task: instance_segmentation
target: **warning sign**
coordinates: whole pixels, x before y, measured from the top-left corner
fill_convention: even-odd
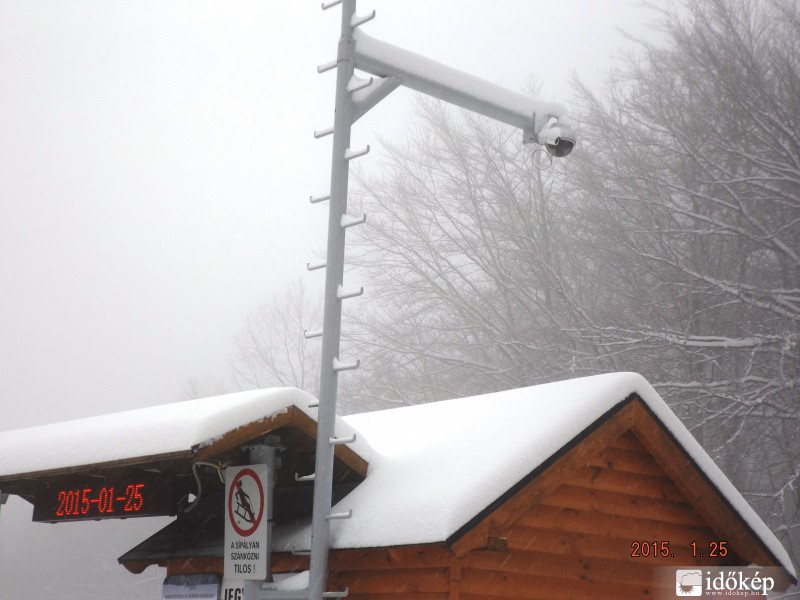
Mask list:
[[[266,465],[249,465],[225,469],[225,547],[224,574],[226,578],[245,580],[263,580],[267,577],[268,545],[268,522],[266,501],[268,470]]]

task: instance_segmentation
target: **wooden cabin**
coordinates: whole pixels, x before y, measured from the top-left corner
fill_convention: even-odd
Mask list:
[[[337,447],[334,494],[336,512],[352,511],[352,519],[332,521],[329,591],[349,591],[349,598],[438,600],[490,598],[675,598],[676,568],[757,565],[776,576],[776,590],[796,583],[796,572],[784,548],[644,378],[633,374],[611,374],[474,397],[349,416],[337,419],[337,436],[358,435],[354,445]],[[315,424],[313,398],[295,390],[237,394],[148,409],[122,419],[132,437],[139,421],[170,431],[169,420],[182,421],[169,443],[148,445],[149,453],[135,456],[119,430],[113,460],[90,462],[80,451],[56,462],[4,459],[15,443],[12,435],[0,434],[0,490],[33,500],[47,482],[71,472],[113,473],[145,468],[169,474],[190,489],[192,465],[198,461],[244,464],[247,444],[268,437],[281,446],[281,465],[276,474],[272,571],[277,585],[293,577],[301,583],[309,564],[311,484],[294,478],[313,471]],[[166,567],[168,575],[211,573],[223,576],[222,498],[213,472],[200,474],[205,487],[199,505],[118,559],[132,573],[156,564]],[[109,431],[109,417],[99,417],[92,423],[69,426],[57,436],[63,441],[73,431]]]

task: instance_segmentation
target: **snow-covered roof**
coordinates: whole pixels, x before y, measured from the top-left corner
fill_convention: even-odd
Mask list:
[[[334,507],[335,512],[353,511],[351,519],[331,521],[333,548],[378,547],[443,542],[614,407],[635,393],[643,400],[726,499],[790,573],[795,574],[786,550],[643,376],[632,373],[615,373],[453,400],[354,415],[342,418],[369,442],[371,449],[361,455],[370,463],[368,478]],[[289,527],[276,530],[276,542],[284,549],[307,549],[310,539],[309,527]]]
[[[636,393],[778,561],[795,577],[795,570],[783,546],[646,380],[634,373],[615,373],[472,397],[336,418],[336,437],[358,436],[351,449],[369,463],[368,477],[334,507],[335,512],[353,511],[351,519],[331,521],[333,548],[362,548],[445,542],[506,493],[625,400]],[[212,447],[217,441],[247,425],[275,417],[295,408],[316,421],[315,398],[300,390],[283,388],[245,392],[141,409],[0,433],[0,480],[16,480],[28,473],[36,475],[87,465],[106,465],[144,457],[191,456],[197,449]],[[300,525],[275,528],[276,551],[309,549],[310,526]]]
[[[32,473],[50,472],[75,467],[110,464],[140,457],[167,457],[183,453],[190,455],[193,450],[211,445],[217,440],[243,426],[282,414],[294,405],[316,421],[316,409],[309,408],[309,403],[317,402],[313,396],[295,388],[276,388],[237,393],[126,411],[0,433],[0,477]],[[348,436],[352,431],[337,418],[337,435]],[[351,448],[357,453],[366,446],[362,439]]]

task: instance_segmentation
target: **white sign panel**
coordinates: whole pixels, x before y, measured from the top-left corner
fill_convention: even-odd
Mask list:
[[[196,574],[194,575],[173,575],[166,578],[162,587],[162,600],[219,600],[220,583],[217,575],[209,574]]]
[[[264,580],[267,575],[268,548],[267,487],[268,470],[265,464],[226,468],[225,473],[225,537],[224,576],[231,579],[246,580]]]

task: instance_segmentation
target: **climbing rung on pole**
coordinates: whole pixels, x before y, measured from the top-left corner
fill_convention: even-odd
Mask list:
[[[334,127],[330,127],[325,129],[320,130],[316,130],[313,132],[314,138],[318,139],[332,134],[334,131]]]
[[[358,359],[354,362],[344,363],[335,358],[333,361],[333,371],[338,372],[349,370],[353,370],[360,367],[360,359]]]
[[[340,300],[352,298],[357,297],[362,295],[364,291],[364,287],[361,287],[356,290],[345,290],[341,284],[337,288],[337,299]]]
[[[351,79],[347,86],[347,90],[352,93],[371,86],[374,80],[374,77],[370,77],[366,79],[361,78],[354,75]]]
[[[370,146],[368,144],[366,147],[359,150],[352,150],[348,148],[345,152],[344,155],[345,160],[351,160],[355,158],[368,154],[370,150]]]
[[[334,59],[334,60],[321,64],[317,66],[317,70],[320,74],[325,72],[336,68],[338,63],[338,59]]]
[[[349,511],[338,513],[332,513],[327,516],[327,520],[333,520],[348,519],[352,517],[352,510],[347,510]]]
[[[310,196],[309,200],[311,204],[314,204],[322,202],[330,199],[330,194],[324,194],[326,195],[314,196]]]
[[[305,339],[309,339],[321,337],[323,335],[323,331],[324,330],[321,329],[317,330],[312,330],[314,331],[305,330],[303,335]]]
[[[369,15],[361,16],[354,14],[351,20],[351,27],[356,28],[365,23],[370,21],[376,17],[376,12],[374,9]]]
[[[307,263],[307,270],[310,271],[326,268],[328,262],[324,261],[320,261],[322,262],[311,263]]]
[[[337,438],[333,437],[329,438],[329,441],[332,446],[339,445],[350,444],[355,442],[357,438],[357,434],[354,433],[350,436],[346,438]]]
[[[342,215],[340,222],[340,228],[344,229],[355,226],[365,223],[366,219],[366,214],[359,217],[349,217],[346,215]]]
[[[312,481],[316,478],[314,473],[307,475],[303,476],[299,476],[296,472],[294,476],[295,481],[300,482]]]
[[[326,10],[339,4],[344,0],[331,0],[327,2],[324,2],[321,4],[322,10]]]

